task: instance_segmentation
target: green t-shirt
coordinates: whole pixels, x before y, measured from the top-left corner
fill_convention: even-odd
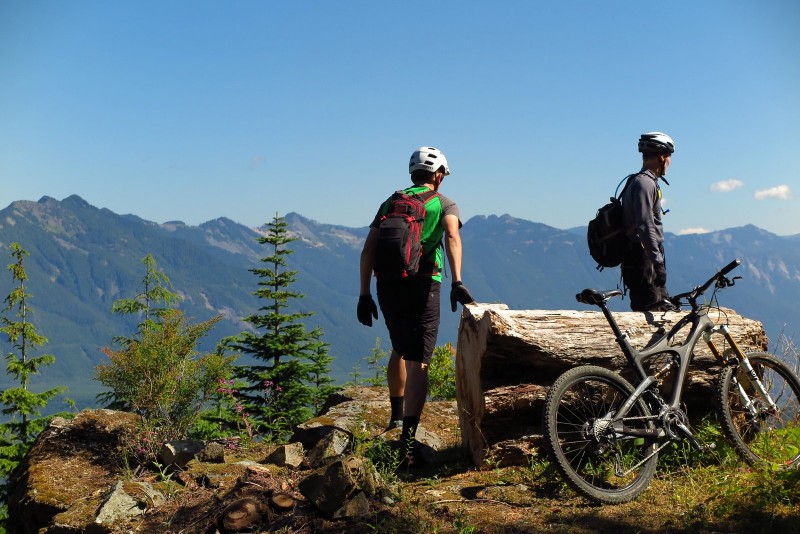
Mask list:
[[[426,201],[425,205],[426,211],[425,221],[421,233],[420,240],[423,252],[420,269],[416,276],[430,276],[435,280],[441,282],[444,263],[444,253],[441,245],[444,229],[442,222],[445,215],[455,215],[458,219],[459,213],[457,205],[439,192]],[[387,199],[381,206],[370,227],[378,227],[381,217],[387,213],[390,205],[390,199]],[[425,186],[413,186],[402,190],[407,194],[421,194],[430,190]]]

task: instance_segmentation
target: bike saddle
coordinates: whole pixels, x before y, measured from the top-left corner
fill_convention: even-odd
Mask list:
[[[621,290],[617,289],[605,291],[601,292],[593,289],[584,289],[582,292],[576,295],[576,300],[581,303],[595,305],[599,305],[605,302],[609,299],[616,296],[620,296],[623,294]]]

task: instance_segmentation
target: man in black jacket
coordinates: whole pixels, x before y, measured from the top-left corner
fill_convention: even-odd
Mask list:
[[[669,135],[659,132],[641,134],[638,144],[638,151],[642,153],[643,163],[641,171],[632,178],[622,198],[624,223],[630,246],[622,264],[622,273],[623,281],[630,293],[630,306],[633,311],[662,311],[671,309],[666,284],[667,277],[663,244],[664,238],[662,223],[661,191],[658,182],[659,178],[666,182],[665,177],[675,146]]]

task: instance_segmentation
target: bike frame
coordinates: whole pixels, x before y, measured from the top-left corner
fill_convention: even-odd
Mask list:
[[[629,335],[621,330],[605,302],[601,302],[599,306],[615,334],[615,339],[629,363],[635,369],[638,379],[638,385],[620,409],[610,421],[617,433],[624,436],[653,437],[660,438],[665,436],[664,430],[660,425],[650,429],[637,429],[627,428],[624,424],[620,427],[618,423],[623,422],[630,410],[648,389],[659,381],[659,376],[677,364],[677,372],[671,396],[666,407],[679,410],[688,371],[693,358],[693,349],[702,337],[712,353],[723,365],[729,361],[717,347],[712,338],[714,334],[722,335],[757,387],[763,398],[774,408],[774,403],[751,366],[746,356],[737,345],[726,325],[716,325],[707,315],[708,308],[704,305],[693,310],[681,319],[652,345],[642,350],[636,350],[630,342]],[[645,360],[656,355],[670,355],[670,362],[653,375],[648,375],[642,366]],[[688,325],[692,325],[685,341],[680,345],[670,345],[670,340]],[[753,404],[742,387],[737,384],[738,389],[747,407]],[[651,415],[653,420],[659,419],[660,411]]]
[[[638,386],[615,419],[624,417],[643,392],[659,379],[657,375],[668,370],[664,368],[654,375],[648,375],[643,368],[643,361],[655,355],[670,355],[669,368],[677,361],[678,367],[675,383],[668,406],[672,408],[679,408],[685,382],[692,359],[692,352],[699,339],[703,337],[714,355],[721,359],[720,353],[710,338],[710,333],[715,330],[715,325],[707,315],[705,307],[692,311],[682,318],[666,333],[652,345],[640,351],[634,348],[627,333],[623,333],[604,301],[600,306],[616,337],[616,340],[629,363],[635,369],[638,379]],[[692,326],[684,343],[676,346],[669,344],[671,339],[688,325]],[[726,338],[731,344],[736,345],[728,332]]]
[[[667,300],[673,310],[679,310],[686,301],[692,309],[664,333],[641,350],[634,348],[627,332],[623,332],[607,306],[609,299],[624,294],[619,289],[602,292],[588,288],[575,296],[578,302],[598,306],[612,329],[618,344],[635,376],[630,385],[623,388],[618,374],[595,373],[594,366],[588,366],[587,370],[574,373],[559,380],[558,396],[547,395],[546,434],[563,473],[588,495],[597,497],[575,478],[585,478],[559,448],[562,439],[559,424],[560,403],[574,385],[590,381],[607,382],[615,392],[610,399],[600,398],[605,414],[587,410],[579,430],[573,429],[564,432],[580,433],[577,443],[594,441],[597,447],[589,450],[600,456],[610,453],[616,456],[614,467],[616,476],[624,477],[657,456],[658,452],[674,441],[686,439],[696,449],[701,451],[712,446],[700,444],[690,430],[688,417],[680,406],[693,356],[693,351],[701,338],[724,368],[735,366],[745,374],[724,370],[724,394],[728,396],[728,388],[732,386],[754,419],[773,410],[777,415],[778,407],[748,358],[735,341],[726,324],[716,324],[709,316],[709,311],[717,309],[714,305],[698,304],[697,299],[714,285],[711,303],[716,302],[716,290],[733,286],[737,276],[730,280],[725,276],[742,262],[737,259],[725,266],[704,284]],[[621,450],[615,447],[615,441],[647,438],[644,456],[634,466],[623,465]],[[673,379],[668,401],[662,396],[661,385],[666,375]],[[645,370],[645,362],[655,356],[659,357],[658,367],[648,365],[649,372]],[[725,352],[720,350],[712,338],[718,335],[723,338]],[[728,425],[729,407],[723,404],[722,409]],[[603,490],[593,482],[585,481],[594,490]],[[582,459],[587,445],[579,445]],[[630,414],[635,407],[642,408],[634,415]],[[575,422],[565,422],[566,426],[575,427]],[[593,393],[589,391],[587,400],[591,402]],[[733,434],[739,430],[725,430]]]

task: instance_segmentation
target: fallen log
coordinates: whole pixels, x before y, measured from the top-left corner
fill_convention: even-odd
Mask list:
[[[478,304],[464,307],[459,328],[456,365],[457,400],[462,444],[469,451],[476,466],[522,464],[535,456],[541,434],[542,407],[548,388],[561,373],[572,367],[585,364],[599,365],[620,372],[629,379],[634,378],[604,316],[598,311],[556,310],[509,310],[504,304]],[[697,417],[712,410],[713,384],[720,366],[702,340],[697,346],[683,398],[690,416]],[[671,312],[654,316],[637,312],[615,312],[614,316],[623,332],[627,332],[634,347],[642,348],[676,323],[687,312]],[[708,313],[711,320],[727,322],[735,340],[744,351],[766,350],[768,340],[760,322],[740,316],[731,309],[721,308]],[[645,368],[660,368],[665,358],[645,362]],[[676,341],[681,342],[689,329],[684,329]],[[661,391],[669,391],[671,384],[666,382]]]

